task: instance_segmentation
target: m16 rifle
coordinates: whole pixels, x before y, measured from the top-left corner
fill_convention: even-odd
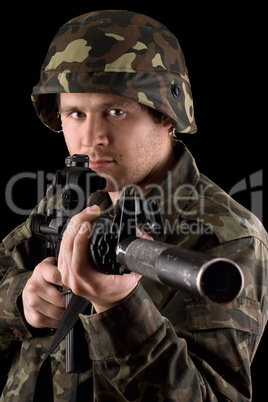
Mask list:
[[[155,238],[164,236],[164,225],[158,205],[155,200],[148,201],[133,190],[123,189],[121,198],[116,204],[113,217],[106,213],[102,215],[93,222],[91,236],[89,244],[89,254],[96,268],[105,274],[120,275],[127,274],[133,271],[138,273],[155,281],[189,293],[195,296],[205,298],[208,302],[228,303],[238,296],[242,290],[244,281],[243,274],[239,266],[234,262],[225,258],[214,258],[206,254],[186,249],[166,243],[144,239],[137,236],[137,228],[140,228]],[[51,194],[61,193],[61,206],[60,210],[48,209],[47,215],[37,214],[33,220],[32,227],[33,233],[46,239],[48,251],[48,255],[58,256],[63,234],[72,216],[80,212],[86,207],[88,198],[93,193],[106,187],[106,181],[95,172],[89,168],[89,158],[85,155],[74,155],[66,159],[66,168],[62,171],[57,171],[53,180]],[[72,331],[67,338],[67,350],[71,350],[74,342]],[[73,360],[67,357],[67,372],[75,371]],[[66,300],[68,305],[71,295],[71,291],[68,291]]]

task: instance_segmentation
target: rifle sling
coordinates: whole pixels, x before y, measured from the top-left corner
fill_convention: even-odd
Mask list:
[[[44,360],[40,368],[37,378],[35,389],[34,397],[33,402],[40,402],[44,401],[48,402],[53,401],[53,393],[52,376],[50,360],[50,355],[53,351],[60,343],[64,339],[68,333],[79,319],[79,313],[83,313],[87,309],[90,304],[88,300],[73,294],[53,339],[53,341],[45,356]],[[77,388],[78,382],[78,373],[76,373],[74,381],[74,387]],[[76,400],[76,389],[72,390],[73,400]]]

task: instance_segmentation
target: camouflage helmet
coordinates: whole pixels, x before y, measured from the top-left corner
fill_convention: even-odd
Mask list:
[[[169,117],[176,131],[183,133],[194,133],[196,129],[190,84],[183,54],[177,39],[164,25],[149,17],[135,12],[112,10],[103,10],[85,14],[71,20],[61,27],[52,42],[42,67],[40,81],[33,89],[32,100],[38,115],[42,122],[54,131],[61,131],[61,123],[58,117],[55,93],[104,93],[118,95],[137,101],[158,111]]]

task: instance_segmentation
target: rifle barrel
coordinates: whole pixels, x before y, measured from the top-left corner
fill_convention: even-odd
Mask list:
[[[210,302],[223,303],[227,303],[239,296],[243,288],[244,282],[243,274],[239,266],[234,262],[226,258],[215,258],[207,254],[182,248],[168,244],[135,237],[131,237],[122,241],[117,248],[116,252],[119,263],[125,268],[138,273],[155,281],[184,291],[198,297],[202,297]]]

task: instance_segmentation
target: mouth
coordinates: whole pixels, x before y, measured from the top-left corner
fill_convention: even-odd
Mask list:
[[[90,159],[89,168],[93,170],[100,169],[106,167],[112,163],[114,162],[111,160],[107,160],[103,159],[95,160]]]

